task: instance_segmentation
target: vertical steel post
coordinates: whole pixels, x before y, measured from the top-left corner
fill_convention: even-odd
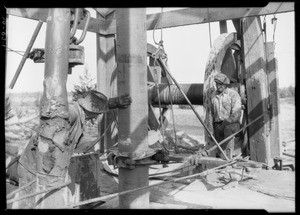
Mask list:
[[[119,142],[118,146],[120,152],[141,153],[148,149],[148,132],[147,128],[148,118],[147,78],[147,62],[146,57],[147,49],[146,26],[146,8],[123,8],[117,10],[116,14],[117,36],[117,45],[118,95],[129,93],[132,98],[132,105],[126,109],[119,109],[118,113],[119,125],[118,130]],[[149,185],[148,174],[149,166],[138,166],[132,170],[125,168],[119,168],[119,192]],[[149,190],[145,190],[137,192],[119,196],[119,208],[149,208]]]
[[[65,145],[66,140],[61,137],[67,137],[69,126],[68,119],[69,115],[69,111],[66,85],[69,65],[68,64],[70,33],[70,9],[66,8],[55,8],[49,10],[47,21],[45,48],[45,53],[44,86],[44,90],[40,105],[40,124],[41,134],[38,142],[36,163],[37,169],[37,191],[49,188],[65,183],[68,179],[68,169],[72,153],[73,145],[69,146]],[[36,197],[37,208],[60,208],[68,204],[69,199],[68,188],[66,187],[51,194],[43,194]],[[54,136],[50,140],[44,136]],[[53,133],[53,128],[57,129]]]

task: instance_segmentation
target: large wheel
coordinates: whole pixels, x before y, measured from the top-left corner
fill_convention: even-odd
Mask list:
[[[204,121],[211,133],[214,134],[213,127],[211,104],[212,95],[216,88],[214,81],[214,76],[222,71],[225,74],[232,80],[236,82],[232,86],[241,96],[243,101],[245,97],[243,89],[242,76],[239,66],[238,58],[239,58],[241,48],[237,39],[237,33],[224,33],[219,36],[215,41],[211,49],[206,65],[204,80],[203,99],[204,99],[203,103],[204,109],[205,121]],[[239,153],[244,150],[246,146],[246,142],[245,133],[244,134],[235,139],[235,154]],[[205,139],[207,144],[207,148],[214,146],[214,143],[210,141],[208,137],[208,133],[205,131]],[[244,113],[242,123],[245,123],[246,117]],[[212,156],[215,156],[215,153],[212,153]]]

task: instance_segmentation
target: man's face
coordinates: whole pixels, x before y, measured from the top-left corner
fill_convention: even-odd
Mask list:
[[[97,118],[98,116],[98,114],[87,111],[85,111],[85,120],[91,120],[92,118],[92,120]]]
[[[215,82],[216,84],[217,91],[219,94],[223,92],[226,88],[227,87],[223,84],[218,82]]]

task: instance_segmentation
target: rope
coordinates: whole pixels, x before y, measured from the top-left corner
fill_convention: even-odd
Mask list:
[[[36,179],[33,180],[25,185],[13,191],[6,196],[7,199],[12,197],[14,194],[19,192],[29,186],[35,182],[36,182]]]
[[[147,186],[141,187],[136,189],[124,191],[117,193],[112,194],[96,198],[80,202],[76,204],[66,206],[64,209],[77,207],[79,206],[88,204],[100,201],[104,201],[104,200],[113,198],[119,196],[147,189],[158,186],[167,184],[173,182],[175,182],[187,179],[192,178],[199,176],[202,177],[207,176],[207,175],[216,171],[221,168],[231,165],[237,162],[238,161],[234,160],[226,164],[221,165],[217,167],[204,171],[200,173],[195,174],[174,179],[167,181],[163,181],[163,182]]]
[[[65,183],[51,188],[37,192],[30,194],[28,194],[24,196],[18,198],[12,199],[7,201],[7,204],[10,204],[14,202],[22,200],[28,198],[33,197],[35,196],[43,193],[52,191],[58,189],[62,188],[70,184],[71,182],[71,180],[69,180],[69,181]]]

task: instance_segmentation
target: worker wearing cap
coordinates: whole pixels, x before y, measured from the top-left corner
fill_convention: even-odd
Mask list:
[[[239,121],[241,116],[242,110],[241,98],[239,94],[234,90],[228,87],[230,83],[229,79],[226,75],[222,73],[218,73],[214,78],[216,86],[216,90],[212,98],[212,111],[213,121],[214,135],[217,141],[219,142],[232,134],[236,132],[240,129],[240,125]],[[230,159],[232,158],[234,150],[234,138],[220,146],[225,150],[226,156]],[[223,153],[222,155],[218,148],[217,156],[223,157]]]
[[[69,166],[71,157],[74,151],[81,152],[86,148],[86,146],[79,150],[80,146],[85,144],[83,132],[85,121],[90,119],[97,118],[98,115],[106,112],[110,109],[123,108],[127,108],[132,102],[131,98],[128,94],[118,97],[109,99],[101,93],[94,90],[82,93],[81,97],[77,98],[77,100],[69,105],[69,112],[68,129],[63,129],[57,128],[57,124],[52,124],[51,120],[42,122],[37,132],[30,140],[25,149],[22,153],[18,161],[11,165],[8,171],[12,178],[19,178],[19,182],[20,186],[27,184],[35,179],[38,174],[39,184],[44,185],[50,184],[54,186],[59,185],[61,180],[59,180],[60,176],[69,177],[66,173]],[[34,197],[30,197],[20,202],[17,208],[31,208],[35,207],[34,202],[35,202]],[[52,143],[48,144],[54,149],[49,149],[44,153],[40,153],[40,150],[37,150],[38,144],[47,141]],[[21,191],[18,196],[21,196],[36,192],[35,188],[36,184],[35,183]],[[67,153],[68,160],[60,160],[56,159],[58,153]],[[44,175],[51,176],[49,177],[41,177]],[[60,132],[61,129],[64,133]]]

